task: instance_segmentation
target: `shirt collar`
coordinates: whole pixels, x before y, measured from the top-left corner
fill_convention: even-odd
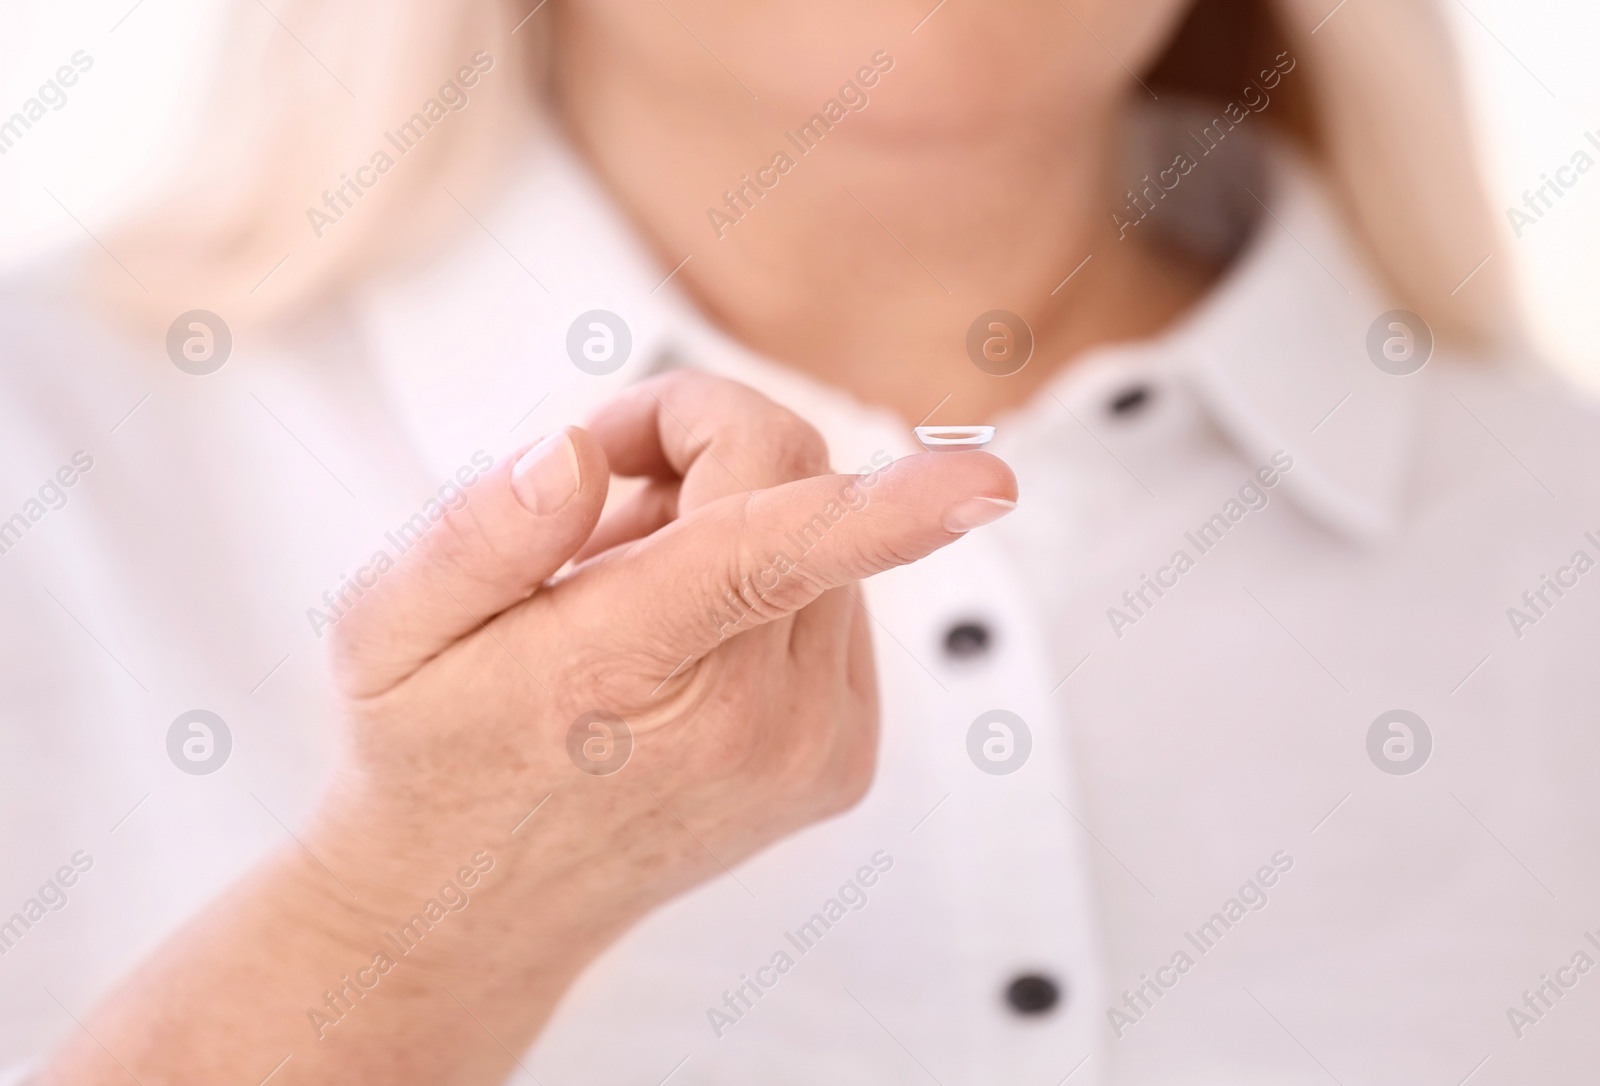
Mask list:
[[[1282,479],[1289,496],[1306,512],[1333,529],[1358,540],[1375,540],[1398,527],[1413,463],[1421,373],[1403,378],[1382,372],[1368,355],[1368,332],[1380,315],[1396,307],[1386,301],[1317,179],[1303,163],[1282,152],[1273,153],[1273,182],[1252,242],[1220,287],[1173,332],[1167,344],[1187,362],[1192,387],[1220,427],[1253,464],[1264,464],[1280,449],[1294,456],[1295,468]]]
[[[903,423],[742,347],[711,326],[673,285],[671,269],[649,252],[568,144],[544,123],[513,182],[497,201],[464,217],[461,240],[439,260],[373,283],[357,306],[379,379],[430,472],[449,473],[480,448],[500,456],[559,422],[582,417],[623,385],[671,365],[691,364],[749,383],[820,425],[841,470],[882,451],[898,456],[914,448]],[[1250,464],[1266,464],[1279,449],[1295,457],[1282,485],[1291,501],[1325,526],[1355,540],[1374,540],[1397,526],[1412,463],[1418,381],[1386,375],[1367,357],[1367,328],[1388,308],[1321,186],[1308,168],[1286,152],[1272,151],[1262,214],[1252,239],[1208,297],[1175,325],[1151,340],[1099,349],[1063,369],[1062,383],[1136,359],[1173,371]],[[568,333],[577,317],[598,308],[623,316],[633,341],[627,361],[612,375],[582,373],[568,356]]]

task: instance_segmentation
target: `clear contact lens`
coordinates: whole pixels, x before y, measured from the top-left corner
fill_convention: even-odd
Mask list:
[[[914,429],[914,434],[926,450],[933,451],[964,451],[981,449],[994,439],[996,431],[995,426],[919,426]]]

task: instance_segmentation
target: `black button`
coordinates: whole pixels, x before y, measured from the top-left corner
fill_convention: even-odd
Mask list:
[[[983,655],[988,651],[992,640],[992,636],[988,626],[978,621],[964,621],[951,627],[945,637],[944,645],[945,651],[950,657],[958,659],[969,659]]]
[[[1012,980],[1005,992],[1006,1001],[1015,1012],[1022,1015],[1037,1015],[1047,1013],[1061,1000],[1061,992],[1056,982],[1046,976],[1035,974],[1024,974]]]
[[[1126,416],[1135,414],[1142,410],[1154,396],[1149,386],[1141,384],[1129,387],[1110,401],[1109,410],[1113,415]]]

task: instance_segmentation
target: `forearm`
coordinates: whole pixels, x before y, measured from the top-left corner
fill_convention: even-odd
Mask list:
[[[511,858],[505,849],[464,849],[452,860],[430,847],[431,860],[419,864],[397,851],[367,864],[353,864],[335,847],[310,839],[329,867],[297,845],[272,858],[209,906],[146,961],[92,1014],[37,1079],[44,1086],[126,1082],[125,1070],[144,1083],[259,1082],[272,1071],[274,1084],[354,1082],[488,1084],[502,1082],[577,972],[615,932],[607,923],[584,923],[586,890],[574,875],[529,876],[539,857]]]

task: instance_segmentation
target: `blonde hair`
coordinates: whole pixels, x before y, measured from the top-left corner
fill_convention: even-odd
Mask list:
[[[237,328],[259,325],[306,311],[373,270],[416,254],[462,221],[491,193],[536,95],[530,71],[540,35],[532,25],[519,28],[505,0],[296,0],[275,4],[276,15],[243,0],[231,12],[222,50],[226,67],[210,80],[219,93],[192,162],[162,203],[133,218],[111,246],[140,276],[148,294],[121,277],[106,276],[96,285],[115,309],[140,323],[156,324],[193,307],[213,310]],[[380,153],[394,164],[381,174],[370,166]],[[464,108],[442,100],[466,97]],[[472,87],[460,75],[472,67]]]
[[[1400,299],[1429,320],[1440,335],[1468,345],[1501,346],[1521,341],[1524,326],[1508,266],[1487,259],[1503,243],[1504,228],[1492,210],[1480,170],[1460,72],[1443,12],[1432,0],[1351,0],[1329,12],[1319,0],[1279,0],[1277,7],[1308,61],[1325,170],[1352,227]]]
[[[125,311],[155,323],[187,309],[210,308],[238,327],[271,321],[310,307],[379,268],[424,252],[490,194],[536,103],[547,10],[519,11],[504,0],[289,0],[269,20],[261,6],[242,3],[234,16],[219,118],[184,191],[135,222],[112,247],[139,271],[151,294],[132,293],[124,276],[104,284]],[[1444,18],[1434,0],[1348,0],[1327,12],[1332,0],[1270,0],[1268,13],[1307,73],[1311,93],[1300,122],[1346,218],[1397,299],[1423,315],[1443,339],[1481,347],[1513,340],[1521,327],[1506,267],[1482,261],[1499,239],[1477,166],[1461,83]],[[400,156],[392,131],[426,107],[451,82],[471,98],[467,107],[450,110],[418,139],[371,186],[351,185],[349,174],[379,152]],[[1156,69],[1208,60],[1181,32]],[[494,62],[469,91],[456,76],[480,52]],[[1199,0],[1196,6],[1228,18],[1259,0]]]

